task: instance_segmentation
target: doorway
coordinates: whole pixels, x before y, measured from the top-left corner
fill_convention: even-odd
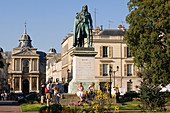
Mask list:
[[[23,85],[22,92],[25,94],[29,94],[29,81],[27,79],[23,80],[23,82],[22,87]]]

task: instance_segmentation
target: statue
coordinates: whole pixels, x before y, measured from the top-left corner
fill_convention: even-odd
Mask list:
[[[92,28],[93,30],[92,21],[91,15],[88,11],[88,9],[87,5],[85,5],[82,7],[82,11],[77,13],[74,23],[74,30],[73,45],[75,47],[84,47],[84,38],[87,38],[88,46],[88,47],[92,47],[92,41],[90,45],[90,31],[92,35]],[[94,37],[91,37],[91,41],[93,40],[92,38]],[[89,22],[90,24],[90,29],[89,26]]]

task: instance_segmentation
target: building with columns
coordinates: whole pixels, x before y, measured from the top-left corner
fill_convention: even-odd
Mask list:
[[[46,53],[41,51],[37,51],[37,48],[34,48],[31,43],[32,41],[29,35],[27,34],[26,29],[26,24],[25,26],[24,33],[20,38],[18,47],[14,48],[13,47],[13,51],[10,51],[4,52],[8,60],[9,65],[8,68],[8,84],[11,92],[17,93],[21,93],[21,92],[25,93],[34,92],[39,92],[41,82],[45,82],[46,76]]]

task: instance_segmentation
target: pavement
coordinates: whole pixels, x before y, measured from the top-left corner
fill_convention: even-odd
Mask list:
[[[0,101],[0,113],[40,113],[38,112],[22,112],[21,107],[18,103],[17,101]]]

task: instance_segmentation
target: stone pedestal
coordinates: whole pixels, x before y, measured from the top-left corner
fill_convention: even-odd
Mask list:
[[[69,93],[73,94],[77,92],[77,87],[79,84],[79,82],[82,82],[82,86],[83,84],[85,91],[87,88],[91,83],[92,82],[96,82],[95,79],[95,55],[98,53],[94,51],[94,48],[90,48],[76,47],[75,49],[74,47],[72,54],[71,52],[71,56],[73,56],[73,78],[69,84],[68,90],[68,94]],[[97,85],[94,86],[97,87]]]

